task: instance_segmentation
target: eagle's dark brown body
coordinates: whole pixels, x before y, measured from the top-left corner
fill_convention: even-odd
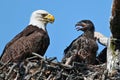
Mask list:
[[[49,37],[47,33],[48,32],[46,32],[42,29],[41,29],[36,26],[29,25],[28,27],[27,27],[20,33],[16,36],[6,45],[1,57],[1,61],[4,62],[6,62],[10,60],[11,61],[22,61],[26,58],[32,56],[32,52],[34,52],[38,54],[43,56],[45,53],[48,47],[49,43]]]
[[[81,22],[82,22],[82,24],[82,25],[79,26],[83,26],[84,27],[79,30],[82,30],[84,33],[83,34],[74,40],[72,42],[64,51],[64,58],[62,60],[63,64],[64,62],[65,64],[68,59],[69,58],[72,56],[74,56],[70,59],[72,59],[70,64],[75,61],[78,62],[92,64],[94,64],[96,59],[96,55],[98,48],[98,46],[94,38],[94,26],[90,21],[86,20],[82,21],[80,22],[81,25]],[[84,22],[84,26],[83,23],[83,22]],[[87,23],[87,27],[86,25]]]
[[[96,60],[97,64],[100,63],[98,64],[103,63],[105,63],[107,60],[107,47],[105,47],[99,54],[96,59],[98,60]]]

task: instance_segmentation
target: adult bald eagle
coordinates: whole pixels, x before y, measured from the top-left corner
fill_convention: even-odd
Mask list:
[[[22,61],[26,58],[32,56],[32,52],[38,53],[38,54],[43,56],[45,53],[48,47],[50,42],[48,34],[46,28],[47,23],[50,23],[48,22],[53,23],[54,21],[54,16],[47,12],[48,11],[42,10],[39,10],[35,11],[32,13],[29,25],[21,32],[12,39],[5,47],[1,56],[1,60],[2,62],[6,62],[10,60],[11,61]]]
[[[90,64],[94,64],[96,59],[96,55],[98,48],[98,46],[94,38],[94,30],[95,32],[94,24],[89,20],[83,20],[79,22],[74,26],[77,26],[76,30],[77,28],[78,32],[80,30],[84,32],[84,33],[74,40],[72,42],[64,51],[64,58],[62,60],[63,63],[67,64],[67,65],[72,63],[74,61],[84,63]],[[80,27],[81,26],[83,27]]]

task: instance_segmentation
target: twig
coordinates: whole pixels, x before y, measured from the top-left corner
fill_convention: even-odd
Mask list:
[[[51,73],[48,78],[45,80],[50,80],[53,75]]]
[[[5,63],[3,64],[2,62],[3,66],[1,68],[0,66],[0,70],[1,70],[12,60],[10,60]]]
[[[44,59],[44,57],[42,57],[42,56],[38,54],[33,52],[32,54],[40,58],[40,59]]]
[[[52,62],[54,61],[50,62],[55,65],[59,65],[63,67],[69,68],[73,68],[72,67],[71,65],[67,65],[57,62]],[[32,53],[32,54],[37,56],[41,59],[42,59],[47,63],[48,63],[45,59],[45,58],[40,55],[36,53]]]
[[[18,64],[14,63],[13,63],[12,67],[11,67],[9,72],[8,73],[5,78],[7,80],[10,76],[13,70],[16,66]]]
[[[72,56],[68,58],[65,64],[66,65],[70,65],[70,64],[72,60],[73,56]]]

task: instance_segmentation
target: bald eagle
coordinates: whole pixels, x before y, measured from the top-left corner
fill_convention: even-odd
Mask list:
[[[29,25],[21,32],[12,39],[5,47],[1,56],[1,59],[0,59],[3,63],[9,61],[20,61],[18,62],[22,61],[27,58],[31,56],[32,56],[32,52],[34,52],[38,54],[43,56],[45,53],[49,45],[50,41],[46,28],[47,23],[53,23],[54,21],[54,16],[47,12],[48,11],[42,10],[37,10],[33,12],[31,16]]]
[[[99,32],[95,32],[94,35],[94,36],[98,42],[104,46],[106,47],[99,53],[99,54],[96,59],[96,62],[97,64],[104,63],[107,61],[107,47],[109,39],[110,38],[108,38]]]
[[[107,60],[107,47],[105,47],[102,51],[101,50],[99,54],[96,58],[96,64],[98,64],[105,63]]]
[[[64,56],[62,60],[62,62],[68,65],[75,61],[76,62],[78,62],[90,64],[94,64],[96,59],[96,55],[98,48],[98,46],[94,37],[94,30],[95,32],[94,24],[89,20],[82,20],[80,21],[75,25],[77,30],[79,31],[80,30],[84,32],[84,33],[74,40],[72,42],[64,51]]]

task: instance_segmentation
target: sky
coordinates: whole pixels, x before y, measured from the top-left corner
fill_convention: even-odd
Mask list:
[[[110,36],[109,22],[110,20],[111,10],[112,0],[107,0],[109,1],[103,0],[0,0],[0,42],[0,54],[1,54],[5,46],[11,39],[25,28],[29,23],[30,18],[31,14],[33,11],[42,9],[47,11],[53,15],[54,15],[55,19],[55,21],[53,24],[49,24],[47,25],[47,29],[50,39],[50,44],[45,54],[45,56],[50,57],[58,57],[56,58],[60,61],[62,59],[64,50],[72,41],[80,35],[83,33],[80,31],[76,31],[75,26],[75,24],[79,21],[84,19],[88,19],[92,21],[94,23],[96,31],[101,33],[108,37]],[[99,48],[98,53],[105,47],[99,44]]]

